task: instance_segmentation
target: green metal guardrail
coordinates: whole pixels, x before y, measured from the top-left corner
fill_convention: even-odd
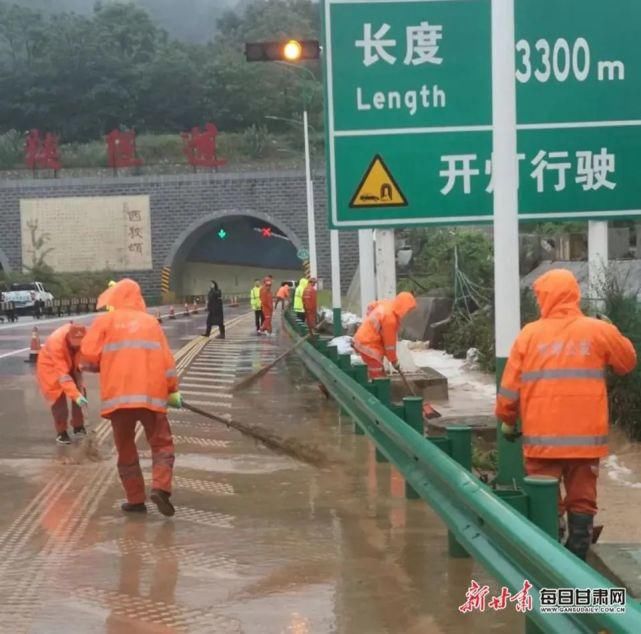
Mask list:
[[[539,611],[539,590],[543,588],[613,588],[611,582],[571,554],[557,541],[499,498],[492,490],[433,443],[423,437],[421,416],[421,434],[408,424],[421,406],[422,399],[404,399],[405,420],[399,416],[403,411],[397,406],[382,403],[372,392],[376,391],[372,383],[368,383],[364,366],[352,366],[348,355],[337,358],[335,349],[330,349],[321,341],[313,345],[307,343],[298,348],[298,353],[307,367],[326,387],[341,407],[374,442],[380,455],[391,462],[402,473],[411,489],[429,504],[447,525],[453,540],[513,592],[520,590],[525,579],[532,584],[533,610],[527,614],[527,632],[539,631],[562,634],[603,632],[627,634],[641,632],[641,607],[628,597],[625,614],[547,614]],[[300,335],[304,330],[288,315],[285,326],[291,335]],[[534,510],[532,520],[538,521],[541,508]],[[545,528],[545,513],[538,523]],[[530,491],[535,497],[538,491],[534,487]]]

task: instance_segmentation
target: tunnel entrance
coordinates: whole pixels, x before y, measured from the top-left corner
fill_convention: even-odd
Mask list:
[[[266,217],[240,214],[234,215],[226,214],[203,222],[188,235],[178,249],[172,263],[172,289],[178,296],[202,295],[207,293],[211,280],[216,280],[224,294],[243,296],[248,294],[256,279],[261,279],[268,274],[273,275],[276,287],[284,281],[299,279],[302,269],[297,254],[301,243],[293,234]]]

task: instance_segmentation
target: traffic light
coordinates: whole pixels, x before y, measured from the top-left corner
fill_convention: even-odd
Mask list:
[[[271,238],[272,236],[272,228],[270,227],[265,227],[261,228],[261,233],[263,238]]]
[[[228,234],[223,227],[218,232],[217,234],[220,239],[223,240],[227,238]]]
[[[318,40],[304,40],[291,39],[287,40],[281,41],[245,43],[245,55],[248,62],[275,61],[297,62],[302,60],[319,59],[320,55],[320,44]]]

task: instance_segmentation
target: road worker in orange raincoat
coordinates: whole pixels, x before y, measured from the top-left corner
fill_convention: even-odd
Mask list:
[[[71,399],[71,423],[76,437],[86,436],[82,407],[87,405],[82,384],[82,375],[79,365],[79,352],[82,341],[86,333],[86,329],[83,325],[67,324],[52,332],[39,352],[37,366],[37,378],[42,394],[51,405],[51,409],[57,434],[56,441],[61,444],[70,444],[71,440],[67,432],[69,412],[66,398]]]
[[[272,336],[272,323],[274,306],[273,302],[272,287],[272,276],[267,276],[264,280],[260,292],[261,309],[263,314],[263,323],[260,332],[268,336]]]
[[[289,286],[287,282],[283,282],[278,290],[276,294],[276,300],[274,309],[275,311],[280,303],[281,307],[281,310],[285,310],[287,304],[289,299],[290,294],[290,290]]]
[[[353,346],[368,367],[368,374],[371,379],[384,377],[383,359],[387,358],[394,367],[398,369],[398,360],[396,351],[398,334],[402,320],[410,312],[416,308],[416,300],[410,292],[401,292],[394,300],[378,302],[366,317],[353,338]]]
[[[163,515],[174,515],[174,508],[170,501],[174,460],[174,446],[167,415],[167,406],[181,407],[182,399],[179,392],[175,363],[163,331],[156,319],[148,313],[138,284],[130,279],[123,279],[102,294],[98,301],[98,309],[109,304],[114,311],[99,315],[89,329],[82,345],[81,352],[84,359],[100,366],[101,415],[111,421],[118,458],[118,470],[127,498],[121,509],[126,512],[146,512],[145,499],[145,486],[135,441],[135,428],[138,421],[142,424],[152,452],[152,488],[150,497]]]
[[[566,497],[559,500],[559,514],[568,513],[568,531],[567,548],[579,557],[585,559],[592,537],[594,516],[597,510],[597,478],[600,458],[608,454],[608,403],[606,383],[606,370],[609,366],[617,374],[627,374],[636,366],[636,352],[631,342],[613,325],[605,321],[584,316],[580,308],[580,287],[571,271],[556,269],[544,274],[533,284],[541,314],[540,319],[525,326],[514,343],[503,375],[496,406],[496,415],[503,422],[502,429],[508,441],[516,437],[515,425],[520,414],[526,473],[530,475],[548,475],[563,481]]]
[[[316,286],[317,282],[316,278],[311,278],[303,291],[302,298],[306,323],[308,327],[310,334],[313,334],[316,327],[318,307],[317,304],[317,291]]]

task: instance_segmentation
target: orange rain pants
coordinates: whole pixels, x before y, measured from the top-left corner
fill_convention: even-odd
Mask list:
[[[385,377],[384,367],[382,363],[378,360],[362,353],[359,353],[363,361],[368,367],[368,377],[372,380]]]
[[[56,431],[59,434],[67,431],[69,415],[69,410],[67,400],[67,395],[63,392],[51,406],[51,410]],[[71,426],[76,429],[84,426],[84,417],[82,409],[73,401],[71,401]],[[85,393],[85,391],[81,386],[76,375],[72,374],[75,384],[81,393]]]
[[[127,497],[127,501],[133,504],[143,503],[145,499],[145,484],[139,461],[135,438],[136,424],[139,420],[143,427],[152,453],[152,488],[171,493],[173,468],[175,457],[171,429],[166,415],[142,408],[137,409],[118,409],[108,414],[112,424],[115,445],[118,453],[118,472]]]
[[[559,491],[559,516],[567,512],[595,515],[597,511],[597,481],[599,466],[599,458],[577,459],[547,459],[525,458],[525,470],[528,475],[539,475],[556,477],[565,489],[565,499]]]

